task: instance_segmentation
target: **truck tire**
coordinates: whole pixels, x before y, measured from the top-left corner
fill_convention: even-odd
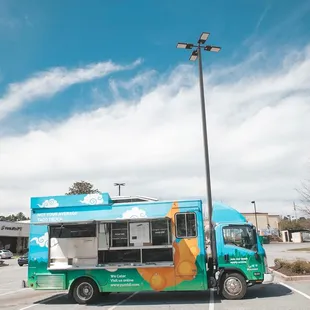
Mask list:
[[[75,284],[73,290],[73,297],[75,301],[79,304],[88,304],[92,303],[98,298],[99,294],[99,290],[97,285],[92,279],[88,278],[80,278]]]
[[[247,284],[245,279],[241,274],[237,273],[227,273],[222,276],[221,287],[221,294],[225,299],[232,300],[242,299],[245,295],[247,290]]]

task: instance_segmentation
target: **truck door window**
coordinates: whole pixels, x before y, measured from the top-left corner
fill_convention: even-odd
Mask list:
[[[233,245],[251,250],[253,250],[256,248],[257,244],[255,232],[250,226],[246,225],[237,225],[233,226],[227,226],[223,228],[223,233],[224,243],[227,244]]]
[[[180,238],[187,238],[196,237],[197,235],[196,222],[196,218],[195,213],[179,213],[177,214],[176,215],[176,227],[177,237]]]

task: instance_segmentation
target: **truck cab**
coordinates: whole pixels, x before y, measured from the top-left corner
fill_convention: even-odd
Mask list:
[[[238,299],[243,298],[248,287],[255,284],[270,283],[273,281],[273,276],[269,271],[267,263],[266,253],[259,239],[255,226],[248,222],[243,215],[236,210],[226,205],[218,204],[214,205],[212,220],[214,227],[214,232],[216,243],[216,251],[217,269],[216,276],[218,291],[227,299]]]

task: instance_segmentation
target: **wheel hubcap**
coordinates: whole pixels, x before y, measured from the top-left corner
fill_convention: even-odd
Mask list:
[[[80,299],[86,301],[90,299],[93,295],[94,291],[92,285],[87,282],[82,282],[84,283],[79,284],[77,288],[77,295],[79,298]]]
[[[224,287],[227,292],[231,295],[238,295],[242,290],[242,285],[240,280],[236,278],[229,278],[225,280]]]

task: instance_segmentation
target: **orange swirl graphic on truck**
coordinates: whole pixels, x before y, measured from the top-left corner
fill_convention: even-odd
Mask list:
[[[161,291],[169,287],[173,287],[179,284],[184,281],[189,281],[194,279],[197,273],[196,259],[200,251],[199,252],[198,241],[196,237],[191,239],[183,239],[179,242],[173,242],[174,256],[174,267],[161,267],[139,268],[137,269],[140,274],[145,281],[149,283],[152,289],[156,291]],[[172,233],[175,237],[174,222],[174,216],[179,210],[178,204],[174,203],[171,208],[167,215],[172,221],[172,226],[173,228]]]

